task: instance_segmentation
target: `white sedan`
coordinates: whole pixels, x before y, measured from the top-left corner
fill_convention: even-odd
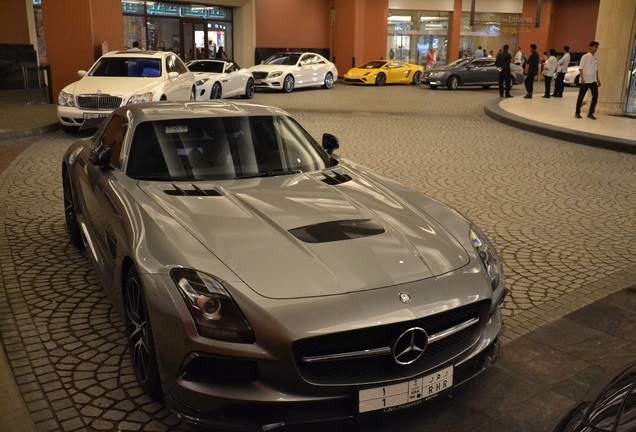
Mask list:
[[[580,74],[580,66],[577,64],[573,66],[569,66],[566,71],[566,73],[564,77],[564,84],[567,85],[572,85],[579,86]]]
[[[304,53],[298,52],[281,52],[271,56],[260,64],[249,68],[254,77],[256,87],[281,90],[287,93],[291,92],[295,88],[318,86],[328,89],[332,87],[338,76],[338,72],[334,64],[319,54],[308,52]]]
[[[96,61],[88,71],[81,70],[77,73],[81,79],[63,88],[59,95],[57,111],[59,122],[67,133],[98,126],[114,109],[129,104],[160,101],[161,100],[182,101],[195,99],[195,78],[180,58],[172,52],[136,51],[116,51],[105,54]]]
[[[189,70],[195,73],[196,83],[196,99],[202,101],[240,96],[245,99],[251,99],[254,94],[254,80],[252,74],[248,69],[242,68],[232,60],[220,59],[202,59],[188,62],[187,66]]]

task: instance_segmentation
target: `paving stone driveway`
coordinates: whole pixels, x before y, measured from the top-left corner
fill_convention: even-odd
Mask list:
[[[412,86],[356,87],[337,85],[331,90],[302,90],[286,95],[258,91],[253,101],[287,108],[318,140],[323,132],[334,133],[341,141],[340,155],[361,163],[437,198],[476,222],[492,239],[503,256],[511,294],[505,304],[509,341],[611,292],[616,291],[636,279],[636,156],[549,139],[500,124],[483,115],[484,102],[496,96],[496,92],[479,90],[437,91]],[[86,255],[67,243],[63,215],[59,160],[72,139],[59,131],[35,142],[0,177],[0,334],[16,379],[39,431],[199,430],[176,419],[162,405],[147,398],[137,386],[125,348],[123,324],[100,287]],[[444,430],[423,422],[421,431]],[[376,430],[373,425],[365,424],[365,430]]]

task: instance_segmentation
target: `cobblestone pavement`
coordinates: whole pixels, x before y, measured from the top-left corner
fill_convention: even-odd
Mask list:
[[[278,106],[291,112],[318,140],[324,131],[337,135],[342,145],[339,154],[420,190],[454,208],[478,224],[491,238],[503,256],[510,295],[504,305],[509,330],[503,342],[508,342],[593,301],[633,283],[636,278],[636,156],[564,142],[518,130],[487,118],[482,111],[485,102],[497,96],[496,91],[471,90],[437,91],[412,86],[356,87],[337,85],[331,90],[299,90],[287,95],[259,91],[252,102]],[[58,131],[38,139],[0,174],[0,298],[0,334],[17,382],[39,431],[179,431],[202,430],[178,421],[163,405],[147,398],[137,386],[125,348],[123,324],[100,287],[86,255],[68,244],[63,218],[60,159],[73,138]],[[432,424],[423,419],[413,431],[448,431],[448,425]],[[387,424],[366,422],[363,430],[382,432]],[[401,430],[399,417],[393,417],[395,430]]]

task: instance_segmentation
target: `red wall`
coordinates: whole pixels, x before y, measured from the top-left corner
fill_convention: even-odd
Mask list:
[[[263,48],[330,48],[330,9],[328,0],[272,0],[262,1],[255,0],[256,47]]]
[[[123,23],[122,6],[120,0],[57,0],[42,2],[42,9],[47,55],[47,60],[51,66],[52,90],[55,99],[63,87],[79,79],[77,75],[77,70],[87,70],[101,54],[101,41],[108,40],[110,50],[123,49]]]
[[[558,0],[552,20],[550,41],[552,45],[557,51],[561,51],[564,45],[570,45],[570,52],[587,52],[589,47],[589,42],[595,40],[596,29],[600,0]]]
[[[0,43],[5,44],[30,44],[26,9],[25,4],[25,0],[2,0],[2,13],[0,13]]]

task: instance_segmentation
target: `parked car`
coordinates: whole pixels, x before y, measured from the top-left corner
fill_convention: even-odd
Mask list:
[[[87,72],[83,70],[78,71],[79,80],[63,88],[58,97],[57,116],[62,127],[67,133],[97,126],[116,108],[129,104],[164,100],[179,101],[195,99],[195,78],[178,56],[172,52],[136,51],[114,51],[101,56]]]
[[[190,61],[186,64],[189,70],[195,73],[197,93],[196,94],[196,99],[206,101],[206,100],[228,98],[239,96],[246,99],[251,99],[254,94],[254,80],[252,74],[248,69],[242,68],[233,60],[221,59],[202,59]]]
[[[76,141],[65,153],[61,167],[66,224],[71,243],[85,248],[106,291],[124,320],[133,368],[141,387],[151,396],[164,397],[168,406],[188,421],[229,429],[269,430],[287,424],[350,417],[411,407],[450,391],[491,365],[497,359],[502,322],[501,304],[507,293],[500,256],[482,231],[458,213],[422,194],[332,153],[340,146],[335,136],[324,134],[321,147],[293,118],[278,108],[226,101],[137,104],[116,109],[93,136]]]
[[[428,85],[432,89],[436,89],[441,86],[446,87],[451,90],[455,90],[460,86],[480,86],[487,89],[493,86],[498,86],[499,73],[495,65],[495,59],[486,57],[476,58],[469,57],[459,59],[444,67],[432,69],[424,72],[422,80],[422,83]],[[524,73],[521,66],[511,63],[512,85],[518,85],[523,83],[524,79]]]
[[[580,67],[578,63],[576,64],[571,64],[568,67],[564,76],[564,84],[568,85],[572,85],[579,86],[580,76]]]
[[[356,84],[368,84],[381,86],[387,84],[399,83],[414,84],[420,84],[421,77],[424,72],[423,66],[418,65],[396,60],[379,60],[372,61],[351,69],[344,75],[344,82]]]
[[[554,432],[631,432],[636,431],[636,362],[630,365],[599,388],[591,391],[568,413],[556,428]]]
[[[255,80],[255,87],[279,90],[289,94],[296,88],[315,86],[320,86],[326,89],[331,89],[338,76],[337,66],[319,54],[308,52],[281,52],[271,56],[260,64],[250,68]]]

